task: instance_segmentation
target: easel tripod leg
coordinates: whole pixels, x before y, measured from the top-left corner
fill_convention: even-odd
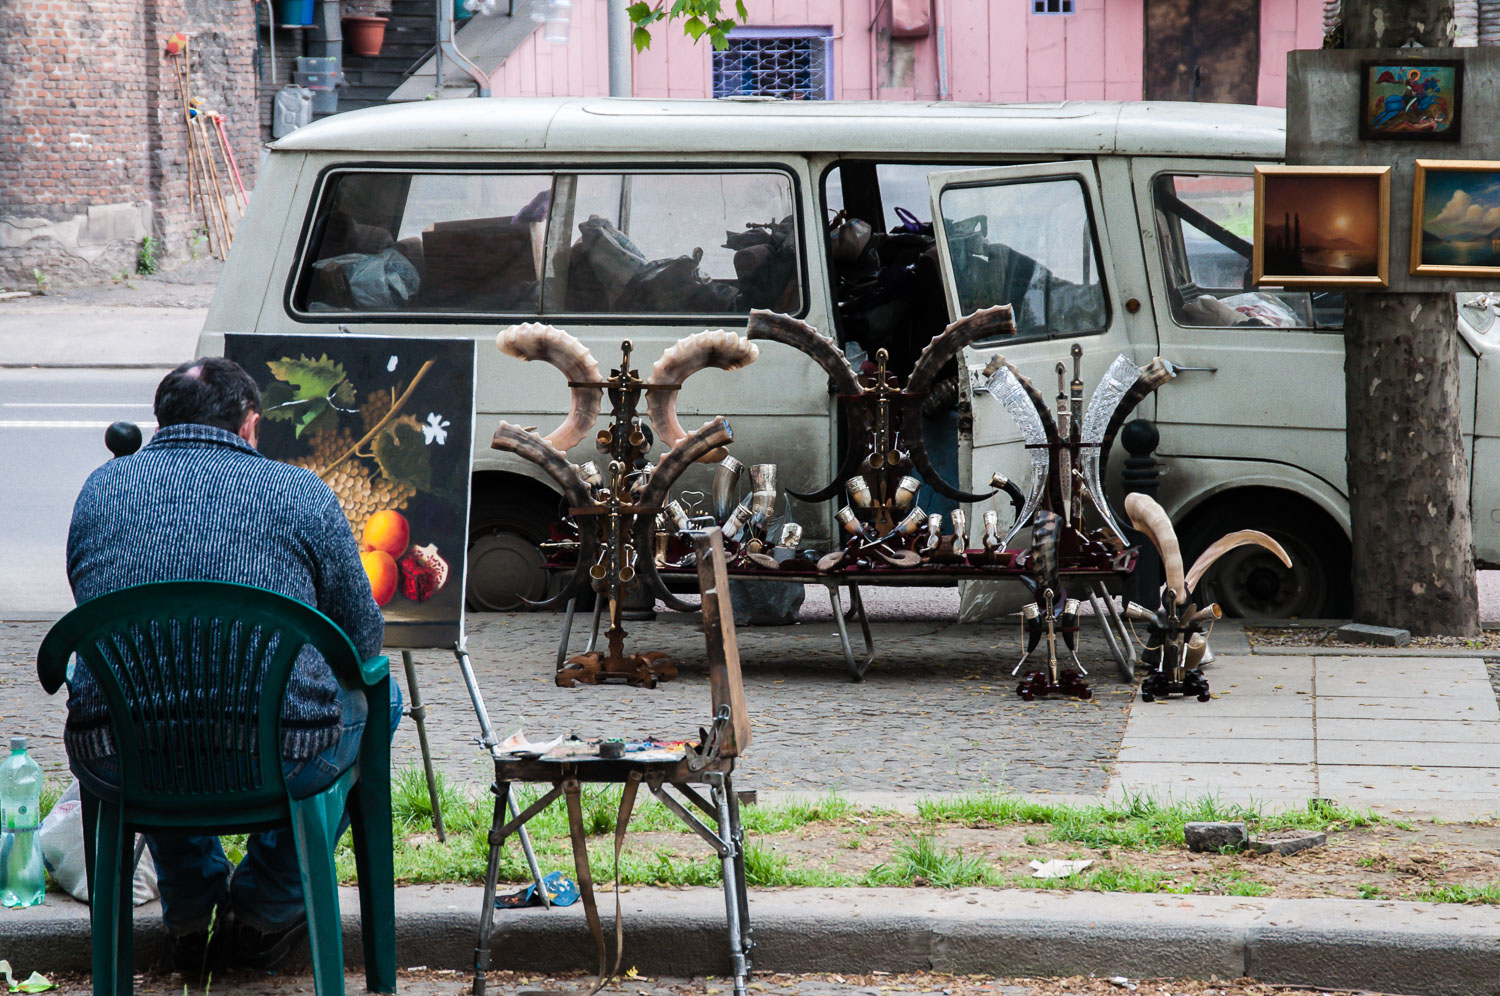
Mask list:
[[[725,776],[721,774],[708,776],[718,810],[718,820],[721,836],[728,843],[722,861],[733,990],[734,996],[745,996],[749,971],[748,949],[743,932],[747,929],[742,920],[742,909],[747,909],[741,898],[743,888],[740,854],[743,842],[730,802],[731,789]]]
[[[439,798],[435,782],[435,775],[425,727],[425,707],[422,701],[412,654],[410,650],[403,650],[402,654],[410,701],[408,712],[416,726],[433,815],[434,829],[440,842],[446,842],[446,834],[442,819]]]

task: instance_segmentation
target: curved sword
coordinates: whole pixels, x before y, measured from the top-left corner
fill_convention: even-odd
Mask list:
[[[1048,480],[1050,461],[1048,433],[1029,395],[1009,365],[1000,366],[984,388],[1000,402],[1020,430],[1027,445],[1032,468],[1030,490],[1023,507],[1000,545],[1002,549],[1007,548],[1011,540],[1028,522],[1038,506]]]
[[[1118,355],[1097,384],[1085,412],[1080,439],[1084,446],[1080,455],[1081,470],[1090,500],[1108,528],[1123,542],[1128,543],[1127,535],[1114,516],[1105,497],[1100,477],[1101,467],[1102,443],[1114,413],[1141,375],[1142,370],[1124,355]]]

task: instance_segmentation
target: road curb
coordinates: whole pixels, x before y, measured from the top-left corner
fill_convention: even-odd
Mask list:
[[[1251,976],[1268,983],[1460,996],[1500,992],[1500,910],[1490,907],[1375,901],[968,889],[841,889],[833,890],[751,890],[756,969],[774,972],[949,972],[957,974],[1229,978]],[[636,888],[624,891],[625,965],[648,975],[724,975],[727,965],[722,892],[712,889]],[[397,889],[397,962],[408,967],[471,969],[481,889],[470,887],[416,886]],[[590,970],[595,956],[580,908],[497,912],[491,967],[541,972]],[[0,911],[0,950],[22,971],[89,971],[87,908],[53,894],[42,908]],[[137,910],[137,968],[164,962],[168,944],[153,903]],[[356,892],[341,890],[347,960],[356,971],[361,958]],[[606,918],[613,903],[603,894],[599,905]],[[305,947],[285,967],[306,962]]]

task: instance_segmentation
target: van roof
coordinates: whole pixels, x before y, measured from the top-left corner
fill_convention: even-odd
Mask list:
[[[902,154],[997,153],[1197,155],[1279,159],[1285,155],[1285,112],[1282,108],[1177,102],[1079,102],[1000,104],[843,101],[681,100],[630,98],[475,98],[390,104],[335,115],[298,130],[270,145],[276,151],[407,152],[574,151],[627,152],[747,152],[800,151]]]

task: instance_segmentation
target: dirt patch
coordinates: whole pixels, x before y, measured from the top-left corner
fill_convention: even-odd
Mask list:
[[[1246,627],[1244,631],[1251,646],[1354,648],[1368,648],[1371,644],[1352,642],[1341,639],[1337,634],[1337,629],[1330,627],[1268,627]],[[1485,630],[1478,637],[1442,636],[1413,636],[1408,647],[1421,649],[1441,649],[1446,648],[1500,651],[1500,630]]]
[[[1093,859],[1090,872],[1117,870],[1117,879],[1155,880],[1160,890],[1216,894],[1261,894],[1282,898],[1360,898],[1419,899],[1442,887],[1484,887],[1500,881],[1500,824],[1414,824],[1410,830],[1381,826],[1329,831],[1326,845],[1288,856],[1272,854],[1195,854],[1177,846],[1151,850],[1088,847],[1078,843],[1051,839],[1051,827],[1043,825],[966,826],[924,823],[912,817],[811,823],[791,833],[751,836],[750,843],[786,859],[792,867],[840,873],[855,878],[898,860],[902,846],[927,836],[938,849],[980,859],[1004,877],[1030,878],[1029,862],[1052,859]],[[675,859],[698,860],[705,852],[696,840],[677,833],[635,833],[627,838],[627,850],[646,856],[668,853]],[[1059,880],[1048,887],[1068,888],[1067,880]]]

